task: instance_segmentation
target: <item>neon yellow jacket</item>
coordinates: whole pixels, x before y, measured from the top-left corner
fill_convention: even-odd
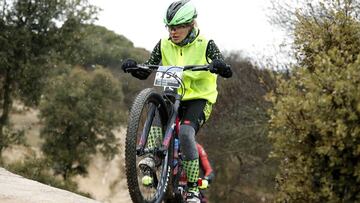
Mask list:
[[[197,65],[204,65],[208,64],[206,57],[206,52],[208,41],[203,37],[199,35],[195,39],[194,41],[184,46],[179,46],[174,43],[168,38],[162,38],[160,46],[161,46],[162,64],[165,66],[173,65],[174,66]],[[208,71],[184,71],[183,75],[183,79],[185,87],[185,94],[182,100],[205,99],[214,104],[216,100],[218,94],[217,89],[217,75],[213,74]],[[181,94],[184,90],[180,87],[177,91]]]

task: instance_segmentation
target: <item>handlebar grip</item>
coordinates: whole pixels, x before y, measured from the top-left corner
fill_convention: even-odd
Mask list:
[[[203,66],[201,67],[197,67],[190,69],[193,71],[205,71],[209,70],[208,66]]]

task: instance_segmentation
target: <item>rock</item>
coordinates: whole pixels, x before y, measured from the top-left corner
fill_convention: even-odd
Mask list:
[[[12,173],[8,171],[3,168],[0,168],[0,202],[5,203],[101,203],[99,202],[70,192],[65,190],[54,188],[50,186],[31,180],[25,178],[18,175]]]

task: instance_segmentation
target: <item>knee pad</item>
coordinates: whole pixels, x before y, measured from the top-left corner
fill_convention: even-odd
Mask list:
[[[186,161],[198,159],[199,157],[196,145],[195,136],[195,130],[192,126],[188,125],[182,125],[181,124],[179,133],[180,147],[182,152],[184,156],[184,160],[186,160]]]

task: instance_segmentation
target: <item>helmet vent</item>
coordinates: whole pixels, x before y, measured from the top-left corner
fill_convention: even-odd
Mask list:
[[[195,8],[193,4],[189,3],[191,1],[189,0],[181,0],[179,1],[173,2],[168,8],[165,16],[164,17],[164,23],[167,25],[173,25],[186,24],[192,22],[197,16],[196,8]]]
[[[174,17],[180,8],[184,5],[190,1],[191,0],[180,0],[182,1],[173,2],[169,7],[167,11],[167,13],[166,18],[169,23]]]

